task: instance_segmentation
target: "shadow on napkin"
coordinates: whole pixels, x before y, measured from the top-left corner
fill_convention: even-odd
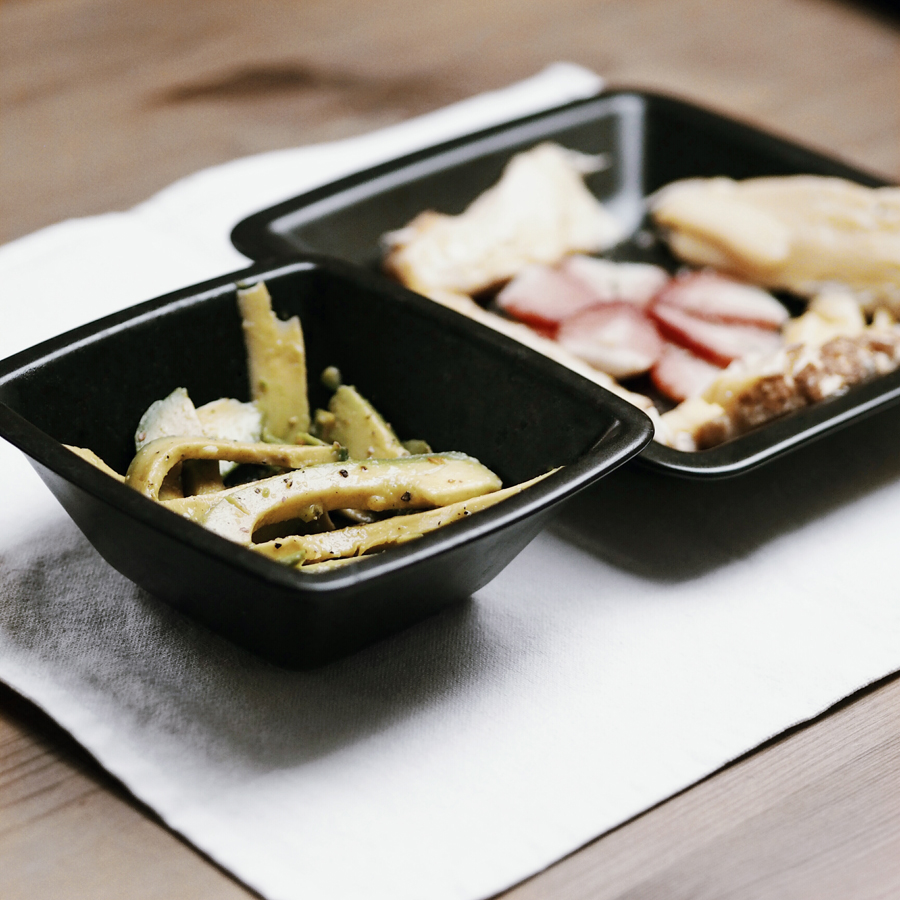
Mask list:
[[[436,705],[497,665],[498,649],[489,629],[480,626],[476,604],[464,603],[349,658],[312,672],[293,672],[277,668],[199,626],[129,582],[103,562],[73,524],[61,519],[42,531],[40,541],[29,541],[0,554],[0,652],[16,654],[33,668],[37,662],[74,696],[84,698],[85,709],[116,709],[116,721],[102,726],[170,734],[178,746],[191,745],[211,761],[246,765],[257,773],[304,764],[389,728],[424,705]]]
[[[849,427],[746,474],[723,480],[705,482],[658,474],[631,463],[567,503],[550,528],[555,534],[617,567],[657,581],[684,581],[747,556],[765,543],[820,518],[900,478],[900,414],[892,409]]]

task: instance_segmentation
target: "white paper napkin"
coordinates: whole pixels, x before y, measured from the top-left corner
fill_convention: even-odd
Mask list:
[[[893,546],[900,521],[900,417],[890,412],[738,480],[709,485],[649,477],[629,466],[570,503],[557,519],[498,579],[458,608],[341,662],[307,674],[273,668],[189,622],[115,573],[90,548],[15,450],[0,445],[0,678],[44,708],[173,828],[267,898],[475,899],[509,886],[856,689],[900,667],[900,611]],[[60,224],[0,249],[0,280],[7,325],[0,337],[1,354],[128,304],[241,265],[226,236],[238,218],[285,196],[416,147],[597,90],[599,78],[575,67],[560,65],[526,82],[359,139],[246,159],[187,178],[131,212]]]

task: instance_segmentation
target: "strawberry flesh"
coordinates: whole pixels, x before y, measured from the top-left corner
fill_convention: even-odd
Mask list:
[[[544,332],[553,332],[562,321],[596,302],[593,293],[582,283],[556,268],[535,264],[526,267],[500,291],[495,300],[498,307],[511,316]]]
[[[659,293],[658,302],[666,304],[698,318],[717,323],[749,325],[776,330],[790,317],[787,309],[774,297],[764,290],[712,272],[701,271],[688,273],[675,278]]]
[[[650,307],[650,313],[656,321],[663,336],[715,365],[724,367],[734,360],[750,354],[765,354],[773,352],[782,344],[779,332],[753,325],[725,324],[698,318],[671,304],[659,300]]]
[[[663,343],[653,323],[639,310],[629,304],[620,303],[593,306],[562,322],[557,335],[558,342],[569,351],[596,368],[616,378],[627,378],[647,372],[658,359],[663,347]]]
[[[645,308],[670,280],[668,273],[662,268],[651,264],[616,262],[578,254],[567,257],[561,265],[561,270],[567,275],[582,284],[591,291],[597,303],[625,302]]]
[[[679,346],[667,342],[659,359],[651,371],[651,378],[655,386],[663,395],[676,402],[680,402],[689,398],[700,396],[706,388],[723,370]]]

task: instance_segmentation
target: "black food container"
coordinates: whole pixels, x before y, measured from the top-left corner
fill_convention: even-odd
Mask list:
[[[678,266],[645,218],[647,196],[676,179],[725,175],[736,179],[760,176],[806,174],[843,177],[873,187],[887,182],[824,155],[735,120],[672,97],[640,91],[616,90],[433,147],[354,175],[262,211],[237,224],[231,236],[236,247],[254,260],[271,260],[300,251],[326,253],[378,271],[382,263],[381,235],[402,226],[426,208],[456,215],[498,179],[506,163],[516,153],[548,140],[589,154],[605,153],[609,166],[587,178],[587,185],[635,234],[606,255],[614,259],[657,263],[673,271]],[[714,448],[699,452],[682,452],[651,442],[639,457],[642,464],[660,473],[702,479],[738,475],[900,399],[900,370],[851,389],[848,393],[800,410]]]
[[[51,340],[0,362],[0,435],[22,450],[82,531],[111,565],[153,594],[239,644],[284,667],[312,667],[337,658],[434,613],[484,586],[536,535],[560,503],[640,451],[652,435],[649,419],[618,398],[508,339],[374,275],[339,262],[309,259],[273,267],[259,266],[142,304]],[[491,508],[414,541],[329,572],[308,575],[272,561],[191,523],[106,475],[65,448],[64,444],[89,448],[123,474],[134,452],[133,434],[148,404],[183,386],[197,405],[222,397],[249,398],[246,360],[234,286],[238,279],[265,279],[279,317],[299,315],[306,336],[312,405],[327,405],[327,394],[316,375],[332,364],[379,408],[403,438],[423,438],[437,450],[461,450],[481,460],[510,486],[562,466],[535,486]]]

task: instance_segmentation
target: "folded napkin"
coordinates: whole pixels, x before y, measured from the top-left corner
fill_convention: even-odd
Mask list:
[[[307,674],[280,671],[198,627],[116,574],[95,554],[16,451],[0,445],[0,678],[45,709],[170,826],[265,897],[472,900],[500,891],[900,665],[900,618],[892,544],[900,522],[900,419],[888,412],[744,477],[716,484],[685,482],[626,467],[574,500],[502,575],[463,605],[341,662]],[[251,211],[340,175],[445,138],[597,91],[599,78],[573,66],[557,66],[528,81],[365,137],[241,160],[185,179],[133,210],[55,226],[0,249],[6,327],[0,337],[3,355],[89,318],[243,264],[227,240],[232,224]]]

